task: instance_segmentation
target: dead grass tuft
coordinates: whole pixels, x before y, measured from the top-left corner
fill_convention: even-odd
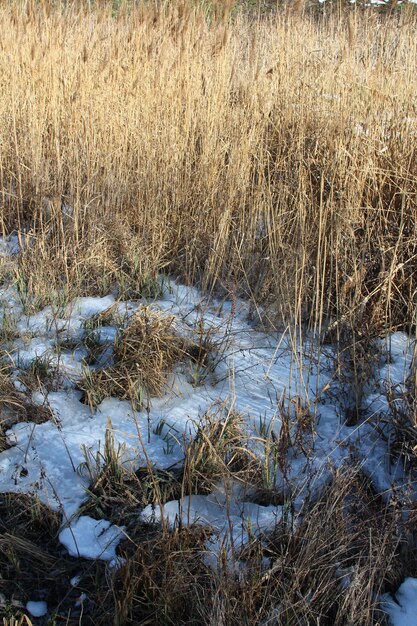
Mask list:
[[[201,528],[178,529],[170,533],[161,530],[157,535],[147,535],[142,531],[142,541],[136,545],[129,544],[125,554],[129,556],[126,566],[114,577],[112,592],[115,598],[116,616],[121,624],[135,624],[139,623],[158,624],[204,623],[197,602],[199,598],[208,601],[210,596],[205,594],[210,587],[211,573],[204,564],[202,559],[205,549],[206,530]],[[104,615],[98,623],[106,624]]]
[[[141,307],[135,315],[129,325],[115,345],[115,362],[124,365],[132,374],[132,378],[139,380],[139,384],[151,395],[160,396],[167,383],[167,375],[175,364],[186,356],[186,349],[185,340],[179,336],[175,330],[174,321],[174,316],[168,316],[152,310],[150,307]]]
[[[0,369],[0,452],[12,446],[5,432],[18,422],[30,421],[39,424],[54,419],[53,413],[47,404],[43,405],[34,404],[31,400],[30,395],[18,392],[10,376],[11,372],[9,367],[7,366]]]
[[[89,449],[85,449],[85,461],[78,470],[89,479],[90,485],[87,491],[88,500],[82,508],[82,513],[98,519],[108,519],[117,524],[123,520],[123,525],[127,526],[128,532],[135,531],[138,516],[141,510],[149,504],[162,504],[170,500],[179,498],[182,491],[181,483],[183,472],[171,470],[158,470],[150,466],[134,470],[131,463],[126,463],[124,457],[125,447],[116,443],[113,433],[111,423],[109,423],[106,432],[103,451],[93,455]]]
[[[176,331],[175,316],[170,316],[154,310],[150,306],[141,305],[126,328],[122,328],[114,347],[114,366],[95,371],[89,369],[78,386],[85,392],[85,400],[92,409],[108,395],[133,401],[134,405],[140,408],[149,396],[160,396],[167,388],[170,373],[176,364],[188,360],[203,366],[210,350],[210,343],[199,336],[196,340],[183,337]]]
[[[195,436],[186,448],[184,475],[184,485],[186,494],[209,493],[216,483],[222,482],[238,481],[249,488],[260,483],[260,464],[256,456],[248,447],[248,434],[244,427],[244,420],[243,416],[223,404],[219,404],[200,418]]]
[[[88,372],[79,385],[86,395],[86,402],[93,408],[105,397],[111,395],[119,398],[132,400],[137,407],[141,407],[148,395],[160,395],[166,387],[169,374],[174,364],[185,357],[184,340],[177,335],[173,327],[174,317],[162,315],[145,306],[141,306],[126,329],[121,330],[120,336],[116,341],[114,351],[114,365],[106,369]]]
[[[118,303],[116,302],[106,309],[92,316],[85,320],[84,324],[84,328],[87,332],[90,331],[94,331],[104,326],[111,326],[115,325],[117,327],[123,326],[123,320],[118,307]]]

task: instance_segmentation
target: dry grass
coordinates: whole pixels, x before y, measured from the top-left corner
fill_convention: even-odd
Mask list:
[[[127,3],[115,12],[110,3],[56,3],[12,0],[1,4],[0,73],[0,222],[3,232],[17,231],[23,248],[16,264],[2,263],[1,276],[15,284],[26,313],[52,303],[57,311],[75,296],[114,293],[125,299],[159,294],[158,273],[165,270],[202,289],[247,297],[266,325],[291,322],[295,344],[305,325],[339,345],[347,392],[355,397],[346,417],[351,424],[360,418],[363,388],[372,370],[372,339],[396,328],[414,332],[417,285],[417,158],[416,13],[408,7],[382,15],[369,11],[336,9],[323,16],[309,16],[299,1],[289,10],[257,17],[234,11],[234,2],[197,5],[184,2]],[[200,529],[139,529],[125,546],[127,565],[111,575],[99,563],[88,581],[94,597],[90,614],[71,616],[66,623],[117,624],[341,624],[376,623],[379,618],[374,595],[397,584],[408,571],[396,513],[378,499],[358,473],[341,473],[295,529],[284,524],[270,542],[254,540],[247,552],[248,576],[235,579],[226,568],[214,573],[203,562],[205,532]],[[262,468],[254,467],[237,416],[228,412],[221,420],[208,418],[189,448],[184,476],[179,480],[146,471],[146,475],[126,476],[117,456],[86,460],[93,474],[90,509],[115,520],[122,514],[133,520],[138,507],[183,493],[207,489],[218,479],[257,481]],[[172,366],[188,358],[204,366],[210,347],[203,336],[189,342],[176,333],[172,319],[144,307],[120,333],[113,367],[89,373],[81,384],[92,408],[110,393],[142,405],[146,396],[163,394]],[[7,594],[15,583],[34,590],[47,572],[72,571],[74,564],[63,563],[50,533],[59,526],[45,514],[43,532],[26,535],[17,525],[18,540],[9,538],[14,504],[2,501],[1,525]],[[291,431],[289,417],[281,414],[283,427],[270,452],[283,465],[291,437],[308,458],[313,426],[309,412],[300,405],[294,408],[297,428]],[[411,387],[394,417],[401,449],[415,462],[415,392]],[[4,426],[27,417],[27,402],[1,374],[1,446],[5,448]],[[3,323],[2,340],[14,339],[13,324]],[[18,500],[26,528],[32,505]],[[39,366],[33,373],[36,384],[45,384]],[[263,570],[261,556],[271,559],[268,571]]]
[[[11,617],[10,619],[5,617],[3,619],[3,626],[33,626],[33,624],[29,617],[26,615],[24,615],[19,618]]]
[[[55,419],[51,410],[47,404],[39,405],[33,403],[29,394],[18,392],[10,377],[11,372],[9,366],[4,366],[0,368],[0,452],[10,447],[11,443],[6,435],[7,430],[18,422],[29,421],[36,423],[41,423]]]
[[[244,417],[223,403],[213,407],[200,418],[194,439],[186,446],[183,485],[183,495],[199,493],[210,493],[216,483],[239,482],[250,490],[261,483],[261,464],[254,453],[248,448],[249,435],[244,426]]]
[[[89,615],[89,609],[85,608],[86,615],[82,618],[83,609],[75,603],[81,592],[89,590],[99,578],[105,580],[105,567],[103,563],[87,561],[83,559],[72,559],[63,553],[58,538],[61,523],[60,514],[49,509],[32,496],[8,493],[0,495],[0,566],[1,570],[0,587],[1,596],[0,611],[0,619],[10,619],[10,625],[31,624],[25,617],[25,605],[28,600],[47,600],[51,617],[50,624],[63,621],[69,625],[78,624],[94,624]],[[80,573],[84,579],[78,589],[72,588],[69,580]],[[32,618],[35,625],[39,623],[37,619]]]
[[[40,307],[57,290],[82,293],[104,293],[117,284],[122,293],[140,293],[163,267],[203,286],[229,289],[236,284],[240,293],[268,305],[270,318],[276,322],[284,316],[318,326],[344,316],[354,325],[374,332],[410,325],[416,286],[416,181],[415,16],[411,8],[386,18],[367,11],[316,19],[285,13],[257,20],[238,13],[232,22],[219,11],[214,20],[185,3],[141,5],[112,14],[109,4],[91,8],[79,2],[63,12],[46,4],[9,2],[1,7],[3,30],[0,74],[3,96],[0,108],[0,182],[2,227],[31,233],[20,262],[21,282]]]
[[[164,266],[164,260],[154,260],[151,249],[145,248],[142,240],[123,216],[118,219],[110,215],[96,223],[95,217],[88,226],[88,231],[78,238],[67,227],[63,233],[50,223],[28,230],[23,249],[11,278],[18,288],[21,300],[28,313],[38,310],[49,304],[64,306],[67,302],[77,296],[90,295],[107,295],[111,289],[124,298],[153,297],[161,291],[156,276]]]
[[[198,327],[186,337],[180,334],[178,320],[173,316],[154,310],[150,306],[140,305],[137,311],[125,326],[119,323],[119,334],[114,345],[113,366],[96,370],[87,369],[83,378],[78,385],[85,395],[85,402],[93,409],[108,395],[131,401],[139,409],[147,402],[150,396],[159,396],[168,390],[169,377],[175,365],[182,362],[188,362],[194,384],[201,382],[212,370],[222,355],[223,345],[212,340],[210,328],[207,332]],[[88,348],[92,362],[100,353],[104,347],[95,341],[94,328],[113,313],[105,310],[102,315],[88,320],[88,328],[93,327],[93,335],[87,333],[83,343]]]
[[[85,393],[85,401],[92,409],[99,404],[103,398],[110,395],[123,399],[129,399],[139,408],[146,402],[147,397],[161,395],[167,388],[168,377],[174,365],[188,356],[188,347],[193,347],[192,343],[178,335],[174,326],[175,317],[159,313],[146,306],[140,306],[127,328],[121,330],[119,338],[115,341],[114,354],[114,366],[96,371],[87,371],[83,380],[78,385]]]
[[[121,524],[121,519],[129,531],[137,527],[139,512],[149,504],[160,504],[180,497],[182,492],[181,481],[183,472],[171,470],[157,470],[150,465],[136,470],[129,464],[123,462],[124,446],[116,445],[111,423],[109,423],[106,432],[103,452],[98,452],[94,456],[86,447],[85,452],[86,459],[79,469],[83,475],[88,477],[90,485],[87,491],[88,499],[81,512],[98,519],[108,519],[117,524]]]
[[[48,603],[51,619],[67,619],[67,624],[149,624],[254,625],[273,623],[282,626],[300,625],[349,626],[384,623],[378,604],[378,594],[395,589],[405,575],[415,575],[415,544],[406,537],[414,532],[412,522],[404,522],[401,510],[385,502],[372,489],[369,481],[354,467],[340,469],[316,502],[305,505],[295,524],[292,515],[285,516],[270,536],[252,536],[239,555],[246,567],[238,574],[224,553],[217,569],[208,568],[205,557],[210,550],[210,529],[180,526],[170,531],[164,526],[151,526],[138,521],[139,511],[149,502],[160,503],[184,493],[187,485],[185,472],[182,485],[174,475],[143,470],[134,474],[124,469],[113,442],[109,439],[102,458],[87,462],[93,482],[89,502],[82,512],[99,518],[103,515],[126,528],[126,537],[117,552],[127,560],[119,569],[109,570],[101,563],[63,557],[56,536],[60,527],[59,516],[28,496],[5,494],[0,500],[0,535],[3,577],[0,586],[8,601],[8,617],[13,613],[12,600],[22,602],[40,591]],[[82,591],[88,592],[88,599],[81,607],[74,604]],[[74,589],[68,583],[75,573],[82,577]]]
[[[253,538],[241,556],[248,568],[238,576],[229,563],[220,559],[219,570],[212,570],[205,565],[203,557],[209,548],[206,542],[209,533],[201,528],[178,528],[170,532],[163,528],[152,528],[135,524],[122,548],[122,552],[127,559],[126,565],[112,576],[112,591],[101,589],[100,611],[95,615],[98,624],[105,624],[110,615],[120,624],[219,624],[238,625],[276,624],[280,626],[321,624],[325,626],[381,623],[382,615],[378,609],[377,594],[395,588],[404,573],[400,557],[401,541],[399,519],[394,510],[384,504],[372,491],[367,480],[356,470],[343,470],[334,477],[334,481],[317,503],[304,511],[299,524],[293,528],[290,523],[282,523],[271,537]]]
[[[275,544],[272,570],[265,575],[271,592],[274,596],[279,589],[283,599],[276,614],[276,624],[311,624],[315,623],[336,625],[373,624],[378,620],[377,594],[396,584],[403,572],[399,557],[400,538],[395,512],[391,511],[372,490],[367,480],[356,469],[340,470],[335,476],[332,484],[313,507],[304,514],[300,526],[290,533],[278,531]]]
[[[387,420],[393,429],[391,433],[390,450],[392,454],[396,456],[401,455],[404,460],[405,467],[415,472],[417,468],[417,358],[417,345],[415,343],[413,363],[410,369],[410,372],[403,386],[392,386],[387,389],[387,397],[391,412],[391,417]]]
[[[238,577],[225,552],[217,570],[207,567],[204,557],[210,551],[209,529],[178,527],[171,531],[164,527],[151,527],[138,522],[138,512],[148,503],[161,504],[167,500],[210,488],[215,481],[244,479],[249,489],[254,476],[250,455],[242,443],[243,433],[239,426],[239,419],[229,411],[220,419],[220,410],[216,417],[207,416],[189,449],[182,479],[169,474],[153,473],[149,468],[133,475],[123,468],[109,446],[109,457],[95,478],[86,510],[92,516],[104,515],[116,523],[125,522],[127,537],[120,550],[127,560],[126,565],[111,578],[111,589],[95,589],[102,599],[94,603],[101,608],[95,615],[98,624],[105,624],[110,615],[123,624],[145,623],[152,624],[257,624],[348,626],[385,623],[377,601],[380,594],[395,589],[405,575],[415,573],[415,544],[409,539],[413,524],[402,519],[402,512],[373,491],[370,481],[355,467],[342,468],[335,473],[331,484],[314,503],[306,503],[295,523],[289,508],[287,514],[271,536],[252,537],[238,555],[247,568]],[[191,483],[189,473],[200,482]]]
[[[166,384],[167,373],[172,369],[173,365],[184,357],[185,351],[185,340],[180,337],[175,330],[174,321],[176,317],[153,311],[147,307],[140,307],[127,328],[123,333],[121,339],[115,344],[115,362],[137,370],[137,377],[141,380],[142,384],[150,395],[160,395]]]

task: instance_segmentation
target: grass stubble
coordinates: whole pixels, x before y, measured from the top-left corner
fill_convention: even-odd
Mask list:
[[[3,233],[17,232],[22,252],[15,263],[2,261],[2,277],[16,286],[26,313],[51,305],[57,310],[76,296],[116,294],[120,299],[157,296],[161,271],[217,295],[247,298],[254,321],[265,328],[291,328],[295,352],[307,331],[339,348],[338,377],[349,399],[344,418],[352,426],[361,419],[363,393],[375,360],[375,340],[398,329],[415,338],[417,273],[416,190],[417,175],[416,16],[411,6],[388,12],[330,9],[314,15],[300,5],[263,14],[235,10],[231,3],[215,3],[214,9],[185,2],[124,4],[13,2],[0,5],[0,148],[0,218]],[[306,503],[298,525],[287,515],[270,537],[253,537],[241,556],[247,575],[231,570],[225,558],[216,572],[204,564],[208,529],[196,527],[156,528],[136,521],[143,506],[194,493],[207,493],[218,480],[246,482],[252,498],[265,502],[286,502],[247,447],[241,417],[226,407],[215,407],[203,419],[180,472],[156,472],[150,466],[134,472],[124,467],[109,429],[103,456],[85,460],[91,481],[86,513],[126,524],[126,538],[120,549],[126,564],[112,573],[101,563],[68,558],[58,543],[59,518],[31,497],[2,494],[0,608],[5,623],[25,623],[23,599],[42,588],[55,613],[50,624],[383,624],[376,594],[395,588],[405,575],[416,575],[415,506],[405,510],[381,498],[357,466],[339,471],[317,501]],[[145,308],[120,335],[113,371],[100,370],[83,387],[92,408],[101,400],[100,382],[137,406],[149,394],[163,392],[170,369],[185,358],[205,361],[207,345],[184,343],[172,330],[172,321]],[[395,432],[391,453],[402,456],[409,471],[416,471],[416,391],[414,367],[399,398],[395,388],[389,394]],[[0,447],[8,447],[5,431],[15,420],[34,419],[27,398],[15,390],[6,368],[1,370],[2,412]],[[277,441],[264,440],[276,463],[284,467],[288,445],[285,414]],[[304,433],[308,411],[299,409],[299,432]],[[300,454],[308,455],[308,441],[299,436]],[[138,345],[148,345],[138,371]],[[14,330],[3,324],[3,340],[14,336]],[[82,572],[74,590],[68,580]],[[30,372],[36,387],[41,369]]]

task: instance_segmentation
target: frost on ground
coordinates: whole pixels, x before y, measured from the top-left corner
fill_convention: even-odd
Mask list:
[[[110,397],[103,399],[93,412],[82,401],[82,393],[77,387],[80,377],[112,362],[117,326],[108,322],[94,329],[94,342],[103,348],[96,363],[88,363],[84,344],[92,318],[114,306],[125,325],[143,302],[116,302],[112,295],[102,298],[80,298],[62,307],[49,307],[33,315],[27,315],[15,287],[4,285],[0,292],[3,325],[14,324],[15,336],[4,348],[3,358],[12,368],[12,379],[17,390],[29,393],[34,405],[49,407],[54,419],[39,424],[31,421],[15,423],[6,433],[9,447],[0,453],[0,487],[3,492],[34,493],[49,507],[62,511],[63,520],[60,540],[71,555],[117,561],[116,549],[124,529],[80,514],[92,476],[91,467],[99,472],[107,435],[110,431],[123,464],[134,469],[150,466],[159,470],[183,465],[186,444],[197,435],[202,416],[219,403],[243,416],[251,453],[266,468],[265,481],[283,496],[283,503],[276,506],[251,503],[243,486],[217,485],[211,494],[193,495],[158,506],[147,506],[137,517],[150,522],[167,521],[169,525],[198,523],[213,529],[207,548],[213,564],[221,547],[235,548],[244,545],[250,533],[268,532],[280,520],[290,501],[292,515],[299,515],[305,502],[314,500],[329,481],[335,469],[350,461],[359,464],[385,499],[394,491],[414,491],[400,463],[391,458],[388,445],[390,430],[381,418],[389,413],[387,386],[403,389],[412,360],[412,347],[406,334],[398,333],[380,342],[379,361],[365,387],[363,418],[353,427],[345,425],[345,411],[334,366],[335,349],[318,344],[312,337],[305,337],[302,345],[288,334],[259,332],[247,319],[247,308],[243,302],[206,301],[197,290],[167,281],[163,297],[151,303],[153,310],[174,316],[176,332],[185,337],[198,333],[208,336],[218,349],[209,368],[191,363],[175,367],[163,397],[150,398],[143,410],[138,410],[128,401]],[[59,374],[52,389],[27,390],[24,373],[40,362]],[[395,624],[403,624],[396,614],[410,610],[410,581],[406,581],[396,596],[403,608],[387,608]],[[11,258],[18,251],[17,241],[1,241],[0,254]],[[278,446],[287,427],[285,463],[277,456]]]

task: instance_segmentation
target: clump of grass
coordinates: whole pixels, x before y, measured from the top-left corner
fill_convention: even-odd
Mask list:
[[[116,611],[110,610],[106,617],[116,615],[119,623],[128,624],[147,623],[151,624],[190,623],[205,623],[200,618],[200,607],[195,603],[200,596],[201,601],[210,585],[210,572],[205,565],[202,558],[205,551],[205,540],[208,534],[206,530],[201,528],[176,529],[173,533],[161,530],[156,533],[149,529],[140,529],[133,541],[125,543],[125,553],[122,546],[121,553],[128,557],[126,566],[113,579],[112,591],[114,598]],[[105,617],[98,623],[105,624]],[[204,600],[210,600],[207,595]]]
[[[0,452],[12,446],[6,435],[6,431],[18,422],[29,421],[39,423],[54,419],[53,413],[47,404],[39,405],[33,403],[29,395],[18,391],[13,383],[9,366],[5,366],[0,369]]]
[[[94,365],[100,362],[101,358],[106,351],[112,344],[112,342],[102,342],[101,339],[99,330],[90,329],[86,331],[83,340],[81,344],[83,348],[87,351],[87,353],[83,360],[84,364],[88,366]]]
[[[56,391],[62,386],[63,378],[59,368],[59,364],[56,363],[51,353],[46,352],[45,354],[36,356],[31,362],[27,369],[20,371],[19,376],[20,381],[25,385],[28,390],[32,391],[39,390],[43,390],[47,392],[52,391]]]
[[[22,397],[17,390],[11,379],[11,368],[7,365],[3,365],[0,369],[0,387],[1,391],[0,396],[1,411],[15,408],[19,410],[23,408]]]
[[[78,388],[83,392],[82,401],[87,403],[92,412],[107,396],[111,395],[111,392],[115,393],[114,389],[108,385],[109,379],[109,374],[104,370],[96,372],[87,367],[83,370],[83,375],[80,381],[78,381]],[[133,399],[138,407],[138,400],[135,395],[132,395]],[[122,398],[129,397],[124,395],[123,394]]]
[[[230,330],[235,308],[233,297],[231,313],[226,321],[223,320],[217,324],[207,324],[205,318],[207,307],[202,302],[197,306],[198,313],[197,318],[193,324],[188,338],[187,349],[187,354],[189,358],[187,372],[189,381],[196,387],[208,381],[216,381],[215,374],[216,368],[223,359],[230,344]]]
[[[325,341],[332,341],[336,348],[334,362],[335,376],[338,381],[339,393],[339,400],[343,413],[342,419],[347,426],[355,426],[366,414],[367,408],[364,401],[367,389],[374,379],[376,369],[379,363],[381,354],[378,340],[380,327],[376,323],[373,327],[353,314],[348,318],[342,317],[325,332]]]
[[[137,519],[141,510],[149,504],[162,504],[170,500],[180,497],[182,471],[170,471],[158,470],[149,466],[134,470],[131,462],[127,463],[124,457],[125,447],[116,443],[110,421],[107,426],[103,451],[93,456],[89,450],[85,449],[86,461],[79,467],[79,471],[89,479],[90,485],[87,491],[88,500],[82,508],[82,513],[100,519],[109,519],[118,525],[122,519],[128,532],[137,525]]]
[[[44,233],[31,236],[27,235],[24,246],[14,265],[12,283],[16,288],[24,313],[28,315],[34,314],[49,305],[57,306],[63,308],[74,293],[69,283],[65,265],[65,254],[62,239],[50,237],[48,231]],[[48,261],[49,254],[54,255],[54,262]]]
[[[185,456],[184,479],[185,490],[187,494],[200,493],[209,493],[215,484],[221,481],[229,482],[233,480],[245,484],[249,487],[258,481],[260,465],[255,455],[248,448],[248,434],[245,430],[243,416],[223,404],[219,404],[204,414],[196,425],[197,429],[194,437],[186,447]]]
[[[7,344],[13,341],[18,337],[18,333],[16,323],[16,319],[6,306],[4,306],[1,317],[0,326],[0,344]]]
[[[149,307],[141,307],[137,312],[129,325],[115,345],[114,357],[116,362],[124,364],[129,370],[136,371],[134,377],[140,379],[145,390],[151,395],[160,395],[167,384],[167,375],[175,364],[186,356],[186,341],[176,333],[174,323],[175,317],[162,314],[153,310]]]
[[[298,396],[287,398],[285,394],[280,398],[276,397],[277,411],[271,419],[260,418],[256,431],[255,441],[261,458],[261,479],[257,497],[259,502],[277,502],[281,503],[291,498],[292,486],[288,477],[292,459],[296,456],[302,454],[307,460],[313,455],[316,434],[315,425],[314,408],[308,405]]]
[[[88,371],[78,386],[85,392],[85,400],[93,409],[105,397],[109,395],[133,401],[134,405],[140,408],[149,396],[160,396],[167,388],[169,375],[175,364],[188,359],[201,359],[206,352],[207,347],[181,336],[175,328],[175,317],[160,313],[147,306],[141,305],[126,328],[121,329],[114,347],[114,366],[96,371]]]
[[[199,527],[177,527],[170,531],[165,527],[148,526],[137,521],[139,484],[132,486],[114,466],[120,461],[113,443],[109,439],[106,466],[101,458],[93,489],[97,490],[87,513],[94,513],[101,498],[107,516],[112,509],[114,522],[128,521],[127,536],[118,549],[125,562],[116,570],[106,572],[104,564],[65,557],[56,542],[61,520],[32,497],[8,494],[0,496],[0,533],[3,586],[9,599],[12,593],[23,602],[41,590],[55,616],[70,615],[73,620],[81,619],[73,603],[81,591],[87,591],[89,597],[82,623],[104,626],[111,621],[127,625],[145,622],[151,625],[182,623],[247,625],[254,626],[264,623],[313,625],[317,623],[341,626],[353,626],[359,623],[377,624],[383,617],[378,604],[379,594],[395,589],[403,576],[409,574],[402,551],[405,545],[399,511],[382,501],[359,470],[351,467],[339,470],[315,503],[306,503],[296,524],[284,519],[270,536],[254,536],[239,556],[245,563],[238,576],[230,561],[219,559],[217,570],[208,566],[205,558],[210,550],[210,529]],[[81,574],[81,581],[71,593],[68,581],[75,574]]]
[[[294,410],[295,414],[294,419],[295,424],[294,431],[294,446],[303,453],[306,458],[310,458],[314,450],[315,428],[315,421],[314,414],[310,407],[306,406],[299,396],[293,399]]]
[[[116,302],[106,309],[90,317],[85,320],[83,325],[86,332],[95,331],[99,329],[104,326],[109,326],[124,327],[124,320],[119,310],[118,302]]]

